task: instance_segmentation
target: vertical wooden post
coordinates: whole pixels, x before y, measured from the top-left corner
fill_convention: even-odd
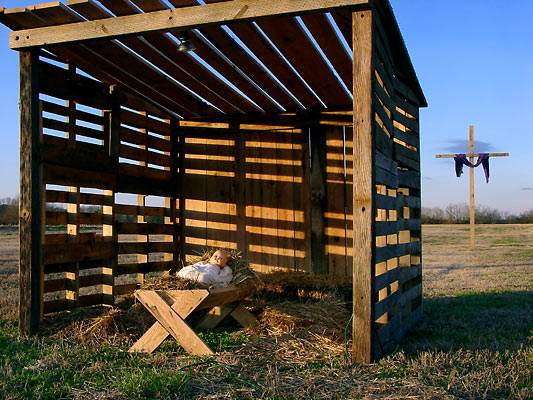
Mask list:
[[[186,263],[185,244],[185,229],[186,221],[185,214],[186,196],[184,188],[185,184],[185,137],[183,128],[179,126],[179,121],[175,119],[175,126],[177,130],[178,150],[177,149],[178,161],[178,177],[179,187],[177,195],[179,199],[178,202],[178,214],[179,224],[178,228],[179,244],[179,262],[183,267]]]
[[[76,186],[68,186],[67,222],[68,244],[79,243],[80,226],[79,225],[80,201],[80,188]],[[67,286],[66,296],[67,304],[67,309],[72,310],[78,308],[79,294],[79,262],[72,264],[70,271],[66,272]],[[76,102],[69,98],[73,93],[69,92],[69,97],[66,105],[68,109],[67,121],[68,127],[67,136],[69,149],[74,149],[76,145]],[[75,65],[71,63],[67,63],[67,68],[69,79],[74,83],[76,76],[76,69]]]
[[[357,362],[370,362],[374,355],[374,301],[375,222],[374,197],[375,187],[374,164],[374,146],[373,127],[374,123],[372,97],[373,67],[373,16],[371,10],[366,10],[352,13],[353,35],[353,107],[354,115],[353,120],[354,132],[353,155],[353,229],[354,233],[353,248],[353,337],[352,359]]]
[[[472,251],[475,249],[475,215],[474,182],[474,168],[469,168],[470,180],[470,246],[469,250]],[[469,128],[469,144],[470,162],[474,165],[474,126],[470,125]]]
[[[312,127],[310,131],[311,139],[311,175],[310,179],[311,203],[311,259],[311,269],[313,273],[320,274],[327,274],[329,271],[328,258],[326,254],[326,248],[327,240],[325,232],[325,219],[324,214],[327,208],[327,203],[326,162],[326,129],[322,126]]]
[[[146,223],[145,211],[146,201],[146,194],[138,194],[137,197],[138,212],[137,213],[137,224]],[[146,168],[148,167],[147,158],[147,139],[148,131],[144,128],[139,129],[139,131],[145,135],[145,144],[137,146],[140,150],[144,150],[144,154],[145,158],[144,161],[138,161],[138,165]],[[141,254],[137,254],[137,264],[148,263],[148,253]],[[149,242],[149,234],[141,234],[137,236],[137,242]],[[145,279],[145,273],[137,273],[137,283],[139,287],[144,283]],[[143,116],[147,116],[146,112],[139,113]]]
[[[235,199],[236,207],[236,230],[235,238],[238,250],[242,252],[246,259],[248,251],[246,241],[246,144],[244,132],[240,132],[240,125],[236,123],[231,128],[235,129],[235,164],[234,168],[235,174],[235,178],[233,182],[233,199]]]
[[[39,90],[39,63],[38,50],[20,52],[20,183],[19,222],[19,238],[20,242],[19,253],[19,292],[20,296],[19,309],[19,330],[21,334],[29,335],[37,332],[39,325],[43,304],[43,297],[44,274],[42,261],[43,257],[44,229],[44,192],[43,169],[40,159],[40,146],[42,134],[40,123]]]
[[[178,227],[179,226],[176,222],[178,215],[178,202],[180,187],[179,176],[178,172],[179,166],[179,138],[178,123],[176,119],[172,118],[169,122],[171,126],[172,134],[168,138],[171,142],[171,150],[168,154],[171,158],[171,165],[169,168],[171,172],[172,180],[172,197],[165,199],[165,207],[170,209],[170,216],[165,216],[165,223],[168,224],[168,223],[172,224],[173,230],[172,237],[165,237],[165,241],[169,239],[173,241],[173,250],[172,255],[165,254],[165,261],[172,260],[172,266],[171,270],[177,271],[179,268],[180,246],[180,237]]]
[[[67,216],[67,225],[68,243],[71,244],[79,243],[79,238],[80,228],[79,224],[80,202],[80,192],[79,187],[73,186],[68,186],[68,193]],[[66,297],[67,301],[67,309],[72,310],[78,307],[79,295],[79,262],[75,262],[66,273],[67,285]]]
[[[115,285],[115,281],[116,267],[118,263],[118,236],[115,224],[115,190],[103,190],[104,201],[102,206],[103,220],[103,240],[114,243],[113,257],[106,261],[102,271],[103,275],[102,296],[102,303],[113,306],[116,294]],[[104,128],[104,139],[103,143],[108,149],[108,154],[112,164],[115,177],[117,180],[118,171],[120,136],[120,94],[118,86],[110,86],[110,96],[112,100],[112,105],[111,110],[103,113],[106,122]]]

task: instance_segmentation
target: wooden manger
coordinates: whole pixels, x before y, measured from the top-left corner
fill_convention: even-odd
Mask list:
[[[385,0],[232,0],[206,0],[201,6],[196,0],[70,0],[14,9],[0,8],[0,21],[14,31],[10,35],[10,47],[20,51],[20,332],[30,334],[36,333],[43,315],[93,305],[113,305],[118,297],[139,290],[146,275],[179,268],[206,247],[237,248],[258,272],[288,270],[353,277],[353,359],[368,362],[387,353],[422,316],[419,110],[426,102],[389,3]],[[188,31],[196,56],[179,50],[181,31]],[[151,297],[169,311],[175,302],[160,302],[152,292]],[[174,309],[172,320],[186,319]]]
[[[228,316],[234,318],[242,327],[249,327],[257,324],[256,318],[240,304],[243,299],[253,292],[255,285],[252,281],[242,285],[211,289],[173,290],[135,290],[135,296],[157,320],[151,328],[130,348],[129,352],[138,352],[151,353],[170,335],[176,339],[188,352],[194,355],[208,355],[213,354],[213,350],[206,344],[202,340],[188,324],[185,320],[192,312],[202,310],[209,310],[197,324],[195,329],[213,329]]]

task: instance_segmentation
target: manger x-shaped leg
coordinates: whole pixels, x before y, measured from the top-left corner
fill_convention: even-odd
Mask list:
[[[171,307],[154,291],[142,290],[135,293],[136,298],[140,301],[157,320],[152,326],[129,350],[129,352],[140,352],[151,353],[164,341],[169,334],[173,336],[184,349],[188,352],[195,355],[209,355],[215,353],[197,335],[184,320],[210,293],[206,290],[194,290],[184,291],[180,297],[182,301],[175,301]]]
[[[151,353],[171,334],[189,353],[197,355],[207,355],[214,353],[197,335],[184,320],[192,312],[212,293],[206,290],[173,291],[169,297],[173,303],[171,307],[158,293],[153,291],[139,290],[135,295],[139,300],[157,320],[149,330],[128,350],[132,352],[140,352]],[[229,315],[244,327],[257,325],[257,319],[241,305],[240,302],[218,306],[214,306],[199,323],[196,328],[212,329]]]

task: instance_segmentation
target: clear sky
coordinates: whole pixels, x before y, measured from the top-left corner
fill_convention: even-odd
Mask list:
[[[533,126],[530,121],[533,110],[533,22],[533,0],[390,0],[417,74],[429,104],[421,113],[422,204],[425,207],[444,207],[451,203],[467,203],[469,187],[468,171],[460,178],[455,177],[453,159],[435,159],[434,154],[468,152],[468,126],[475,125],[475,152],[509,152],[511,157],[491,158],[491,176],[489,184],[485,183],[481,169],[476,169],[476,203],[512,213],[519,213],[533,208]],[[0,24],[0,54],[2,78],[0,93],[0,134],[2,139],[0,149],[0,198],[17,196],[18,189],[18,54],[8,48],[8,29]],[[38,0],[0,0],[0,6],[8,8],[37,4]]]

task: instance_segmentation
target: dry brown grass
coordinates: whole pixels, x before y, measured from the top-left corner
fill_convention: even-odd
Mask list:
[[[189,378],[185,393],[175,394],[175,398],[228,399],[336,399],[533,399],[533,256],[532,251],[533,225],[479,227],[478,248],[473,252],[468,251],[468,233],[466,226],[423,226],[424,319],[414,332],[406,337],[393,354],[374,364],[354,366],[345,356],[350,337],[345,341],[345,328],[350,316],[349,304],[351,281],[344,279],[314,279],[300,274],[263,276],[257,292],[246,304],[258,317],[261,325],[252,329],[240,330],[230,324],[225,327],[235,341],[211,359],[196,359],[187,355],[172,343],[150,355],[137,357],[158,371],[186,372]],[[56,343],[89,344],[95,348],[103,344],[125,349],[152,323],[147,312],[137,306],[126,305],[112,310],[93,310],[89,318],[71,316],[72,320],[53,321],[43,333],[46,339]],[[126,398],[115,391],[88,385],[70,392],[72,398]],[[2,293],[13,293],[12,286],[1,284]],[[96,364],[90,368],[107,368]],[[0,260],[4,256],[0,246]]]

